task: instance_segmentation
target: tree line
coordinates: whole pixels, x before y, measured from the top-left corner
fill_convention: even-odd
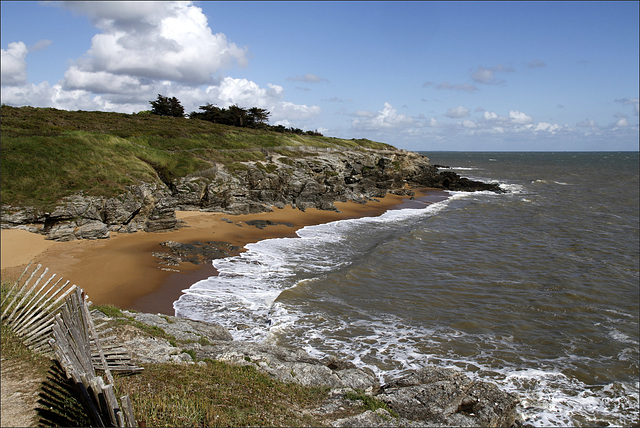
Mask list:
[[[191,119],[198,119],[220,124],[258,129],[264,129],[284,133],[290,133],[322,136],[322,134],[316,131],[303,131],[302,129],[280,125],[269,125],[268,120],[270,112],[265,109],[256,107],[246,108],[239,107],[237,104],[232,105],[227,108],[221,108],[209,103],[200,107],[198,112],[194,111],[187,115]],[[184,108],[176,97],[166,97],[159,94],[155,101],[149,101],[152,107],[151,113],[160,116],[185,117],[185,113]]]

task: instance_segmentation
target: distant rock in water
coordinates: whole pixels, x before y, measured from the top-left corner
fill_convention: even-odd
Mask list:
[[[364,202],[383,197],[388,193],[411,195],[410,187],[428,187],[459,191],[487,191],[502,192],[498,185],[480,182],[461,177],[452,171],[441,171],[430,163],[428,158],[416,153],[398,149],[380,150],[373,149],[345,150],[334,148],[322,149],[299,147],[293,155],[287,156],[265,150],[265,160],[242,162],[243,167],[230,170],[221,164],[200,172],[168,182],[145,183],[128,187],[126,192],[116,197],[88,196],[81,193],[64,198],[52,212],[43,212],[27,207],[2,206],[2,228],[20,228],[46,235],[48,239],[60,241],[109,238],[109,232],[164,231],[178,228],[180,224],[175,215],[175,210],[196,210],[243,214],[263,212],[290,205],[301,209],[314,208],[337,211],[335,201],[349,201]]]

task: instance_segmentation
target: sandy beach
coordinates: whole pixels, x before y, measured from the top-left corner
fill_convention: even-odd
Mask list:
[[[197,281],[216,274],[215,269],[210,264],[200,265],[185,262],[177,266],[165,266],[151,253],[167,251],[159,244],[166,241],[189,243],[199,241],[217,241],[226,242],[242,248],[247,244],[270,238],[295,236],[296,230],[308,225],[321,224],[337,220],[378,215],[395,206],[408,202],[408,198],[389,194],[383,199],[362,204],[353,202],[336,203],[339,212],[309,209],[304,212],[289,206],[269,212],[246,215],[234,215],[193,211],[176,212],[176,216],[184,222],[184,226],[174,231],[153,233],[139,232],[131,234],[111,234],[111,239],[62,242],[46,240],[44,236],[22,230],[10,229],[1,231],[1,269],[3,281],[15,280],[30,261],[50,268],[50,272],[61,276],[84,289],[95,304],[113,304],[122,308],[154,313],[174,315],[172,303],[180,297],[182,291]],[[245,223],[252,220],[268,220],[274,223],[283,223],[260,228]]]

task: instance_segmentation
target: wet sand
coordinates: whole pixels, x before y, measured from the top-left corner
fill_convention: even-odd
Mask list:
[[[14,229],[1,231],[1,269],[3,281],[15,280],[30,261],[50,268],[50,272],[69,280],[85,290],[94,304],[112,304],[125,309],[133,309],[145,312],[174,315],[172,303],[178,299],[182,291],[197,281],[216,274],[215,269],[210,265],[197,265],[186,262],[171,267],[160,264],[152,252],[167,252],[159,243],[170,241],[189,243],[199,241],[223,241],[242,248],[247,244],[269,238],[284,237],[294,237],[296,230],[308,225],[321,224],[337,220],[380,215],[389,209],[411,203],[408,198],[389,194],[383,199],[362,204],[353,202],[336,203],[339,212],[309,209],[304,212],[289,206],[271,212],[245,215],[234,215],[193,211],[177,212],[176,216],[184,222],[184,227],[169,232],[121,234],[112,233],[110,239],[57,242],[45,240],[44,236]],[[289,223],[266,226],[262,229],[245,223],[251,220],[269,220],[275,223]],[[426,194],[415,191],[418,197]]]

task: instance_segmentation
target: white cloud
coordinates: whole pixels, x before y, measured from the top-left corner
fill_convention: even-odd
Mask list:
[[[627,118],[620,118],[615,124],[616,127],[625,127],[629,126],[629,122],[628,122]]]
[[[312,106],[296,104],[286,101],[279,101],[270,108],[272,118],[276,120],[280,118],[284,118],[298,122],[309,120],[317,116],[321,113],[321,108],[318,106]]]
[[[76,65],[72,65],[65,73],[64,78],[64,86],[68,89],[81,89],[96,93],[126,94],[143,92],[151,86],[148,84],[144,85],[139,78],[132,76],[115,74],[104,71],[88,71],[80,69]]]
[[[97,85],[107,88],[102,82],[106,73],[128,76],[139,79],[168,80],[190,84],[212,84],[212,75],[235,63],[242,65],[247,63],[246,51],[228,41],[224,33],[213,34],[201,9],[188,2],[64,2],[64,7],[89,16],[102,32],[93,37],[91,47],[87,54],[75,64],[77,70],[86,74],[81,80],[71,78],[63,82],[68,89],[91,89]],[[108,79],[115,84],[114,93],[121,90],[121,82],[116,79]]]
[[[270,84],[263,87],[252,81],[219,76],[224,68],[235,63],[242,65],[247,61],[246,51],[229,42],[224,34],[213,34],[201,9],[190,2],[62,2],[53,4],[87,16],[101,32],[92,38],[90,51],[70,65],[61,81],[53,85],[45,81],[37,85],[26,83],[26,56],[29,50],[23,42],[11,43],[7,50],[2,49],[2,101],[10,105],[26,105],[74,110],[100,110],[130,113],[150,109],[149,102],[159,94],[178,97],[187,112],[196,111],[199,106],[208,103],[226,107],[235,104],[245,107],[260,107],[271,111],[270,121],[287,120],[289,124],[313,119],[321,113],[320,107],[296,104],[283,100],[284,91],[281,86]],[[42,39],[34,45],[34,49],[45,49],[51,42]],[[323,81],[319,76],[308,74],[302,77],[307,81]],[[293,126],[303,126],[300,122]]]
[[[462,122],[462,126],[465,128],[477,128],[477,127],[476,123],[470,120],[465,120]]]
[[[498,119],[498,115],[494,112],[485,111],[483,114],[483,118],[486,120],[494,120]]]
[[[1,79],[2,85],[18,85],[26,82],[27,77],[26,66],[27,68],[26,58],[28,50],[25,44],[22,41],[9,43],[8,49],[1,49]]]
[[[513,110],[509,112],[509,117],[514,124],[518,124],[523,125],[529,124],[533,122],[533,118],[530,116],[526,115],[526,114],[516,110]]]
[[[458,106],[453,108],[452,108],[447,111],[446,116],[450,118],[463,118],[468,116],[470,111],[462,106]]]
[[[380,111],[375,112],[365,111],[359,111],[355,113],[356,118],[352,122],[352,127],[359,129],[369,129],[376,130],[394,128],[412,125],[415,121],[415,120],[403,114],[399,114],[395,108],[389,103],[385,101],[384,108]]]
[[[561,129],[561,126],[557,124],[553,124],[545,122],[540,122],[533,128],[535,132],[544,131],[554,134],[557,130]]]
[[[218,86],[211,86],[206,89],[206,101],[222,107],[227,107],[233,104],[237,104],[242,107],[254,107],[264,108],[271,112],[270,119],[275,122],[287,120],[287,126],[291,126],[289,121],[304,121],[319,115],[321,111],[320,107],[296,104],[282,100],[283,94],[283,87],[273,84],[267,84],[267,88],[263,88],[254,82],[245,79],[225,77]]]

